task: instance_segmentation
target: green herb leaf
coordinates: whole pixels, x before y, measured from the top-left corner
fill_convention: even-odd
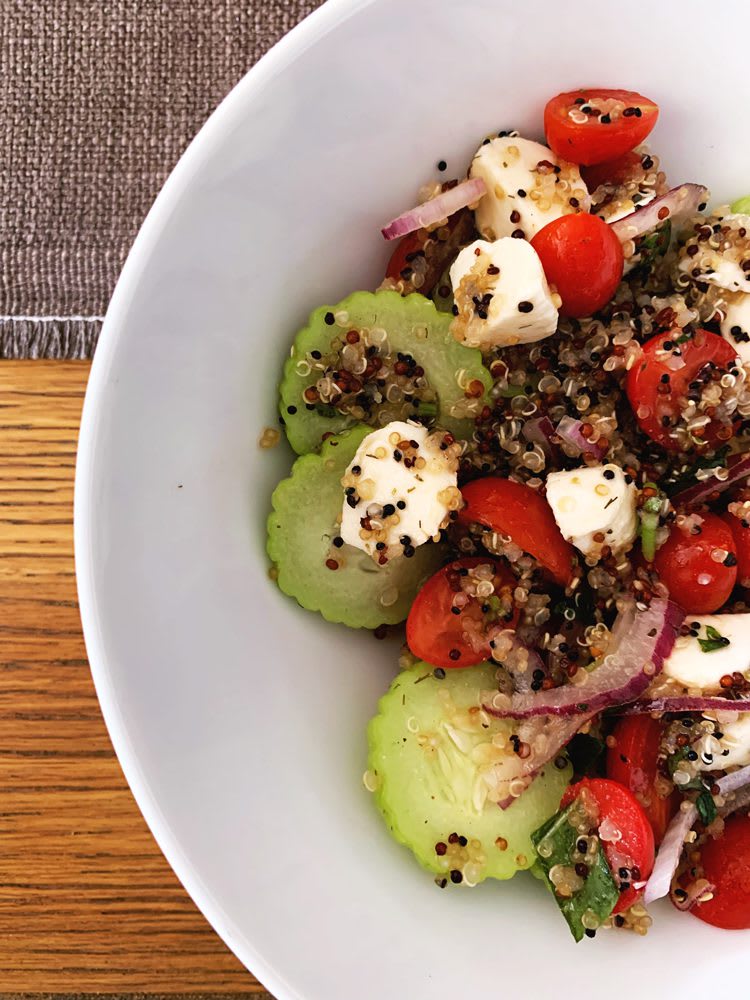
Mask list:
[[[708,625],[705,627],[706,635],[706,639],[698,638],[698,642],[703,652],[708,653],[724,648],[730,644],[730,640],[722,635],[715,627]]]
[[[672,496],[694,484],[697,477],[696,472],[701,470],[726,467],[729,450],[729,446],[722,446],[711,455],[699,457],[688,470],[679,474],[672,474],[666,485],[667,495]]]
[[[619,898],[619,892],[604,854],[600,848],[581,889],[568,899],[558,896],[548,874],[555,865],[571,865],[579,833],[567,820],[576,805],[575,801],[566,808],[560,811],[531,835],[532,842],[537,850],[544,841],[546,858],[538,853],[538,864],[576,941],[580,941],[586,932],[581,918],[588,909],[602,922],[611,914]]]
[[[707,789],[700,793],[696,800],[695,804],[700,818],[704,826],[708,826],[717,817],[717,808],[713,797]]]

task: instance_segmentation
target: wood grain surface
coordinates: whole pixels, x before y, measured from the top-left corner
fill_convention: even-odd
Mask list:
[[[215,1000],[224,993],[270,997],[226,949],[186,895],[155,844],[128,790],[103,724],[89,672],[79,620],[73,561],[72,510],[76,439],[88,368],[86,364],[43,362],[0,362],[0,997],[100,993],[128,997],[135,994],[195,994]]]

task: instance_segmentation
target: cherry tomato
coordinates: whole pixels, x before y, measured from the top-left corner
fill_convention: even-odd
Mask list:
[[[624,260],[621,242],[610,227],[597,216],[585,212],[560,217],[543,227],[530,242],[540,258],[548,281],[554,285],[562,300],[561,314],[572,317],[587,317],[605,306],[613,296],[622,277]]]
[[[679,417],[681,403],[691,391],[690,386],[698,377],[730,369],[738,363],[735,349],[719,335],[700,329],[689,340],[678,345],[674,338],[680,337],[677,332],[660,334],[648,340],[643,346],[643,355],[630,369],[626,383],[627,395],[641,429],[653,440],[668,450],[680,450],[680,444],[670,436],[670,429]],[[732,427],[712,420],[708,425],[695,431],[695,435],[702,438],[708,446],[731,436]],[[668,363],[673,357],[685,363],[681,368],[671,369]]]
[[[475,650],[465,635],[467,618],[481,625],[484,618],[480,600],[473,597],[458,615],[452,612],[453,597],[461,591],[460,578],[461,571],[488,564],[493,567],[495,592],[499,593],[505,587],[514,588],[516,580],[509,568],[500,561],[487,557],[467,557],[451,562],[428,579],[416,596],[407,619],[406,630],[407,643],[412,653],[434,666],[446,668],[466,667],[480,663],[490,656],[489,642],[480,650]],[[504,623],[505,627],[514,628],[519,614],[514,606],[512,618]]]
[[[676,526],[672,527],[668,538],[656,551],[654,566],[662,583],[668,588],[671,598],[689,614],[706,614],[717,610],[728,600],[737,578],[737,553],[731,530],[716,514],[700,514],[703,520],[697,535]],[[714,559],[713,552],[727,551],[730,565]]]
[[[558,583],[564,586],[570,582],[575,553],[573,547],[563,538],[548,502],[539,493],[527,485],[498,477],[487,477],[469,482],[461,491],[466,505],[459,513],[459,523],[468,524],[479,523],[498,533],[508,536],[522,549],[533,556],[548,570]]]
[[[709,839],[701,849],[701,861],[705,878],[714,886],[712,899],[703,903],[698,903],[690,910],[698,918],[714,926],[725,929],[750,929],[750,816],[737,814],[727,818],[723,835],[717,839]]]
[[[559,157],[577,164],[591,165],[613,160],[622,156],[644,141],[655,125],[658,115],[658,106],[638,93],[623,90],[591,88],[559,94],[547,103],[544,113],[544,127],[549,145]],[[602,114],[599,105],[607,101],[618,102]]]
[[[661,842],[671,819],[679,805],[679,797],[676,792],[666,798],[659,795],[655,788],[659,750],[665,723],[648,715],[635,715],[621,718],[616,724],[611,734],[615,743],[607,749],[606,771],[609,778],[620,783],[630,790],[642,806],[652,827],[656,845]]]
[[[623,885],[620,891],[620,898],[613,911],[616,915],[629,907],[636,901],[640,891],[633,888],[633,881],[646,881],[653,869],[655,851],[654,836],[648,817],[634,795],[624,785],[610,779],[586,778],[567,788],[562,798],[561,807],[566,808],[585,786],[595,799],[599,813],[599,824],[607,820],[622,834],[618,841],[603,840],[605,855],[618,886]],[[622,868],[630,869],[624,877],[619,874]]]
[[[596,188],[605,183],[616,184],[623,183],[633,176],[643,162],[644,157],[635,151],[631,151],[616,159],[581,168],[581,175],[589,191],[594,192]]]
[[[730,513],[726,512],[720,516],[722,521],[729,527],[734,542],[737,561],[737,582],[744,586],[750,586],[750,522],[746,522]]]
[[[460,248],[469,243],[475,238],[474,217],[470,209],[463,209],[449,218],[445,226],[431,232],[421,229],[402,238],[395,248],[386,268],[386,277],[403,282],[405,293],[417,290],[428,297],[433,292],[445,270]],[[419,272],[424,280],[416,285],[413,280],[417,271],[413,265],[419,257],[423,258],[424,267]]]

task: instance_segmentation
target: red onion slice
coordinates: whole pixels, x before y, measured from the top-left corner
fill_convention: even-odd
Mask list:
[[[711,711],[744,712],[750,711],[750,698],[730,699],[717,696],[699,696],[678,695],[642,699],[624,708],[622,714],[631,715],[653,713],[674,713],[698,711]]]
[[[485,194],[487,189],[484,180],[480,178],[473,178],[462,182],[437,196],[411,209],[389,222],[381,231],[386,240],[393,240],[446,219],[453,214],[475,202]]]
[[[716,495],[735,485],[742,480],[750,476],[750,454],[745,454],[732,455],[727,462],[728,476],[724,479],[720,479],[714,476],[696,483],[674,495],[672,499],[673,504],[678,505],[697,504],[711,501]]]
[[[526,693],[516,692],[511,697],[497,693],[484,702],[485,711],[497,717],[526,718],[541,715],[577,715],[596,712],[608,707],[634,701],[641,695],[661,669],[664,661],[672,649],[685,613],[676,605],[667,599],[655,598],[646,610],[640,612],[633,604],[619,614],[614,626],[610,649],[601,664],[589,673],[582,684],[566,684],[557,688]]]
[[[524,424],[521,433],[523,437],[527,442],[539,445],[547,457],[551,457],[554,453],[555,447],[552,443],[551,439],[555,433],[555,428],[548,416],[544,416],[528,420]]]
[[[565,415],[559,422],[554,433],[565,442],[577,449],[582,453],[591,455],[598,459],[602,458],[606,451],[602,446],[587,439],[582,432],[583,422]]]
[[[659,848],[652,873],[645,888],[644,899],[646,905],[669,894],[673,877],[679,864],[686,837],[698,818],[697,808],[691,803],[684,802],[671,822]],[[716,783],[722,795],[733,792],[750,784],[750,764],[735,772],[718,779]]]
[[[622,242],[636,239],[669,219],[694,214],[701,204],[706,204],[709,192],[702,185],[687,183],[670,190],[660,197],[611,224],[611,228]]]
[[[644,903],[648,905],[656,900],[669,894],[673,877],[679,863],[686,837],[697,819],[697,808],[691,803],[683,803],[672,820],[659,847],[652,872],[644,891]]]
[[[531,753],[522,762],[521,777],[525,780],[527,788],[545,765],[558,756],[562,750],[578,732],[597,713],[589,712],[582,715],[557,717],[547,716],[537,716],[524,720],[519,727],[517,735],[521,741],[530,747]],[[506,810],[518,797],[510,796],[498,803],[501,809]]]
[[[678,900],[673,897],[672,901],[676,908],[682,911],[690,911],[693,907],[703,895],[710,892],[714,892],[716,886],[704,879],[697,879],[688,890],[684,900]]]

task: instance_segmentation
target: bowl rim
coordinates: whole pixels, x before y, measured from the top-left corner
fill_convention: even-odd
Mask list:
[[[352,16],[379,0],[326,0],[270,48],[222,100],[186,148],[155,199],[133,243],[107,309],[88,380],[80,424],[74,486],[74,551],[79,608],[89,666],[104,720],[117,757],[135,801],[162,853],[199,910],[234,955],[280,1000],[306,1000],[246,938],[222,908],[183,851],[179,837],[169,825],[148,782],[113,690],[100,623],[102,613],[95,585],[92,524],[96,509],[92,501],[94,461],[101,413],[118,346],[127,323],[127,311],[146,266],[173,211],[178,208],[184,192],[243,109],[261,93],[266,83],[285,71],[307,49]]]

